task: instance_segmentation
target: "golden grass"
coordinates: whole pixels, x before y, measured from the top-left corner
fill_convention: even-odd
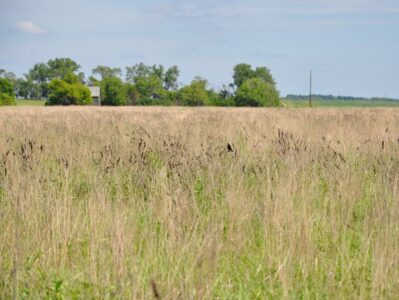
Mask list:
[[[64,108],[1,108],[0,117],[0,298],[101,299],[200,299],[333,298],[338,299],[399,298],[399,109],[318,109],[154,108]]]

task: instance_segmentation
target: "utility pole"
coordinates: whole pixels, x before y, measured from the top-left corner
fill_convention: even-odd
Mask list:
[[[309,107],[312,107],[312,71],[310,71],[310,85],[309,100]]]

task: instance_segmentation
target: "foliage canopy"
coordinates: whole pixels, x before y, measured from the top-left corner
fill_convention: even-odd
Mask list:
[[[127,101],[125,95],[125,87],[123,82],[120,78],[114,77],[108,77],[103,80],[101,85],[102,97],[102,104],[105,105],[117,106],[122,105],[126,105]]]
[[[207,82],[199,78],[192,81],[191,84],[180,89],[178,93],[178,100],[181,104],[189,106],[203,106],[209,104],[209,96],[207,91],[206,88]]]
[[[14,105],[15,103],[14,85],[12,83],[9,79],[0,77],[0,106],[5,105]]]
[[[234,67],[233,82],[224,85],[218,90],[208,87],[208,81],[197,76],[189,85],[181,86],[179,82],[180,71],[176,65],[166,68],[161,65],[149,65],[141,63],[126,67],[125,80],[121,79],[123,74],[121,68],[99,65],[92,70],[92,75],[86,80],[83,72],[79,72],[81,66],[70,58],[53,58],[44,63],[36,63],[23,78],[17,78],[14,73],[1,69],[0,76],[7,79],[11,86],[3,84],[3,93],[7,93],[13,98],[15,93],[18,98],[33,99],[46,98],[48,104],[77,105],[91,103],[89,90],[83,85],[97,86],[101,88],[102,105],[175,105],[198,106],[210,105],[219,106],[274,106],[279,104],[279,94],[277,90],[275,81],[268,67],[254,67],[244,63],[238,64]]]
[[[61,79],[53,79],[49,85],[49,97],[46,105],[87,105],[92,103],[92,100],[90,91],[87,87],[80,83],[69,83]]]
[[[239,106],[253,106],[251,107],[279,106],[279,94],[275,87],[259,78],[253,78],[247,80],[238,88],[236,96],[236,105]]]

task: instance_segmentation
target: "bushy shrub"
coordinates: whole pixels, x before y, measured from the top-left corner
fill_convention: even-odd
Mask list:
[[[221,97],[218,95],[215,96],[215,97],[211,99],[211,105],[215,106],[224,107],[232,107],[236,105],[234,97],[225,98]]]
[[[214,106],[227,106],[227,107],[231,106],[235,106],[235,100],[233,96],[225,95],[221,94],[220,92],[218,93],[213,90],[209,90],[211,91],[208,91],[209,103],[209,105]]]
[[[10,97],[14,97],[15,95],[14,90],[14,86],[10,80],[9,79],[0,77],[0,92],[9,95]]]
[[[169,106],[176,105],[177,94],[175,91],[159,90],[157,94],[155,94],[150,98],[142,98],[138,101],[138,105],[149,106]]]
[[[177,97],[179,104],[185,105],[188,106],[200,106],[209,105],[209,95],[207,90],[206,89],[206,82],[202,80],[193,80],[190,85],[184,87],[179,90]]]
[[[11,105],[16,105],[16,103],[15,98],[10,96],[11,95],[5,94],[7,93],[0,92],[0,106]]]
[[[268,83],[263,80],[259,78],[253,78],[247,80],[238,88],[235,101],[237,106],[244,106],[261,107],[268,106],[266,107],[276,106],[280,106],[279,93],[276,88],[272,84]]]
[[[16,103],[15,101],[14,86],[11,82],[11,81],[6,78],[0,78],[0,106],[7,105],[15,105]]]
[[[90,91],[87,87],[82,84],[78,83],[72,83],[72,84],[60,79],[54,79],[49,85],[49,98],[46,105],[87,105],[92,103],[92,100]]]
[[[79,105],[87,105],[92,104],[92,99],[90,90],[85,86],[81,84],[71,84],[71,91],[72,99],[73,97],[76,101],[76,104]]]

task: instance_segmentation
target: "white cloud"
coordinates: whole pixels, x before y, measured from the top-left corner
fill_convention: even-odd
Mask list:
[[[23,21],[19,21],[13,25],[14,29],[19,32],[36,35],[44,35],[49,33],[49,31],[45,28],[31,21],[27,20],[21,20]]]

